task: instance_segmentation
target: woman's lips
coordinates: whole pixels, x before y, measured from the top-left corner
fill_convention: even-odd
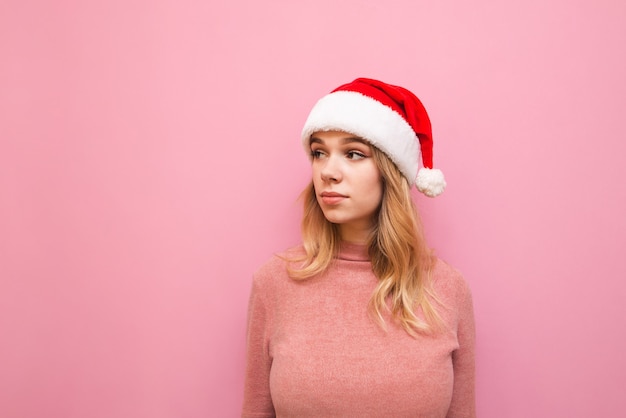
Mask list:
[[[336,205],[340,203],[345,199],[347,198],[347,196],[334,192],[322,192],[320,195],[322,202],[327,205]]]

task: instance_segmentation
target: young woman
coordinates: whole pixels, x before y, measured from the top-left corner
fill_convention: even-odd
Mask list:
[[[301,139],[312,161],[312,182],[303,193],[302,245],[270,259],[254,276],[248,314],[247,365],[242,417],[475,417],[474,386],[474,324],[471,294],[459,272],[435,257],[427,246],[410,193],[412,185],[430,197],[441,193],[446,184],[440,171],[432,168],[432,138],[429,118],[420,101],[409,90],[374,80],[361,78],[338,88],[318,101],[305,123]]]

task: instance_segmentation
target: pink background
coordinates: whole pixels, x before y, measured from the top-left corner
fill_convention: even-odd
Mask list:
[[[473,287],[477,323],[478,409],[480,417],[613,417],[626,410],[623,382],[626,376],[626,262],[626,122],[626,2],[614,0],[501,2],[488,0],[388,1],[160,1],[137,0],[48,2],[28,0],[4,0],[0,12],[0,417],[236,417],[242,397],[245,319],[251,274],[272,253],[298,242],[300,207],[295,199],[311,175],[297,136],[313,102],[331,88],[362,75],[409,87],[425,102],[434,122],[436,164],[445,171],[450,188],[438,199],[418,198],[430,241],[440,256],[459,268]]]

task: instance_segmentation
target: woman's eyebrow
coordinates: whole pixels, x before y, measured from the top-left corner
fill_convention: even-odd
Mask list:
[[[346,137],[341,139],[342,144],[347,144],[356,142],[359,143],[369,146],[371,144],[365,140],[361,138],[357,137]],[[324,141],[322,139],[315,137],[311,137],[310,141],[308,142],[311,144],[315,143],[324,145]]]
[[[365,145],[370,145],[367,141],[361,138],[357,137],[347,137],[349,138],[344,138],[342,139],[342,143],[346,144],[356,142],[361,143]]]

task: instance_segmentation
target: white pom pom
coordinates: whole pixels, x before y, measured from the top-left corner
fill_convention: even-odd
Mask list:
[[[427,196],[431,197],[435,197],[439,195],[444,191],[446,184],[442,171],[438,169],[421,168],[418,172],[415,183],[418,190]]]

